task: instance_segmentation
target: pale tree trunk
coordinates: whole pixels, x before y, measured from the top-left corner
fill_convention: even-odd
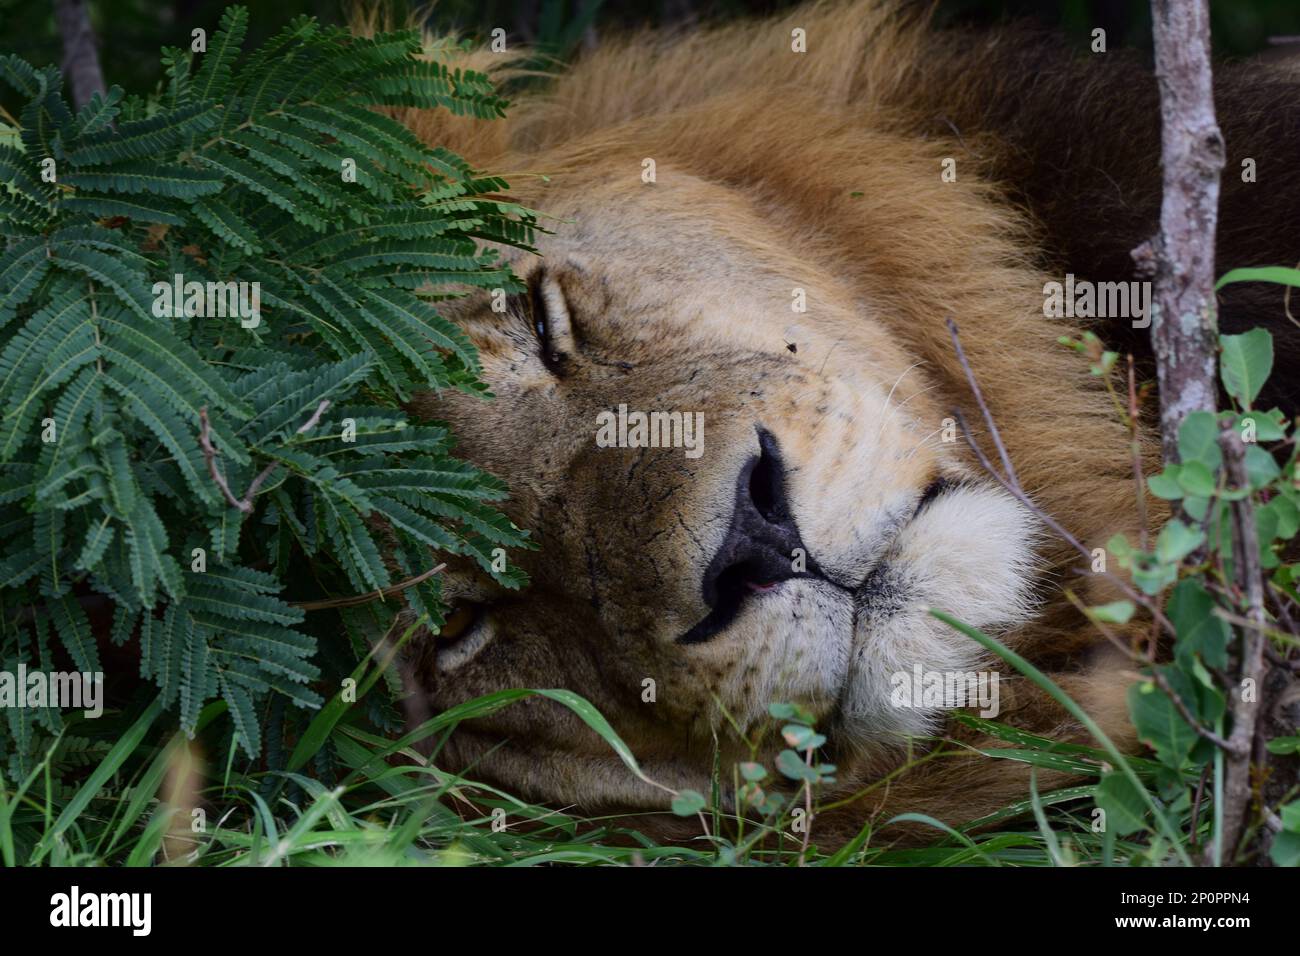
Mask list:
[[[64,49],[62,70],[70,88],[75,107],[79,109],[87,103],[96,92],[103,94],[106,89],[86,0],[54,0],[56,18]]]
[[[1155,280],[1151,340],[1158,364],[1162,440],[1166,461],[1178,461],[1177,428],[1190,411],[1217,409],[1216,363],[1217,337],[1214,304],[1214,255],[1220,176],[1224,163],[1224,144],[1215,118],[1210,61],[1208,5],[1204,0],[1152,0],[1156,69],[1160,93],[1162,120],[1163,198],[1159,236],[1135,250],[1134,257]]]

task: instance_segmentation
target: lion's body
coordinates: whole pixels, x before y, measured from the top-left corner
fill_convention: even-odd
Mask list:
[[[430,694],[439,707],[504,686],[566,686],[591,698],[661,783],[707,789],[716,738],[726,785],[732,760],[748,758],[718,704],[747,732],[761,726],[767,703],[795,698],[825,720],[845,796],[876,783],[907,759],[894,735],[940,729],[933,717],[889,714],[880,681],[915,664],[941,671],[989,666],[987,655],[925,614],[933,605],[993,632],[1056,678],[1122,746],[1133,746],[1123,699],[1132,674],[1062,593],[1095,604],[1117,596],[1103,575],[1077,573],[1087,562],[983,478],[965,442],[940,439],[954,408],[976,427],[980,419],[944,320],[951,315],[1024,489],[1090,549],[1138,528],[1130,437],[1083,360],[1056,342],[1073,327],[1043,315],[1044,284],[1063,276],[1131,279],[1092,231],[1114,220],[1120,244],[1144,238],[1159,180],[1154,86],[1131,98],[1152,115],[1132,118],[1137,153],[1127,156],[1134,203],[1078,223],[1078,237],[1057,227],[1067,205],[1039,166],[1057,153],[1001,135],[1044,106],[1006,107],[1035,81],[1061,96],[1072,67],[1054,60],[1062,77],[1011,71],[1012,41],[937,38],[880,2],[805,7],[783,19],[670,38],[640,36],[602,48],[497,124],[408,119],[421,135],[460,150],[478,167],[506,171],[514,197],[559,219],[543,249],[579,326],[580,373],[554,382],[529,365],[517,330],[496,331],[501,316],[463,314],[498,400],[487,404],[445,395],[416,406],[455,425],[468,458],[504,476],[516,492],[510,516],[539,535],[528,601],[492,592],[493,635],[428,666]],[[688,648],[672,638],[699,615],[698,576],[726,533],[737,469],[752,459],[755,426],[780,440],[797,528],[832,580],[858,582],[887,566],[896,585],[887,607],[857,584],[852,604],[794,579],[766,618],[750,606],[724,635]],[[606,746],[561,707],[537,700],[457,732],[443,757],[532,797],[596,812],[664,808],[662,794],[636,780]],[[816,824],[819,843],[842,839],[878,813],[918,810],[959,824],[1024,797],[1028,776],[1007,760],[944,757],[904,774]],[[641,454],[591,447],[597,410],[618,405],[704,411],[709,454],[696,463],[667,448]],[[1000,720],[1049,736],[1086,740],[1082,729],[1023,680],[1003,671]],[[947,469],[979,490],[949,495],[900,531],[896,505]],[[1062,164],[1055,188],[1087,194],[1110,154],[1076,173]],[[1115,87],[1098,83],[1064,114],[1098,116]],[[469,582],[456,595],[486,602],[484,585]],[[808,53],[791,52],[791,29],[805,29]],[[941,178],[946,158],[956,159],[956,182]],[[792,310],[794,290],[804,290],[806,312]],[[644,159],[654,160],[654,182],[643,179]]]

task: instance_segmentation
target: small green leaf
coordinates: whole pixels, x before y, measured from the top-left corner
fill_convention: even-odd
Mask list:
[[[678,792],[673,798],[671,804],[672,811],[675,815],[684,817],[693,816],[702,810],[706,805],[706,801],[703,795],[694,790],[685,789]]]
[[[1162,473],[1147,477],[1147,485],[1153,495],[1164,500],[1177,500],[1183,497],[1184,492],[1178,481],[1182,468],[1179,464],[1169,464]]]
[[[1105,812],[1105,824],[1107,831],[1121,837],[1145,829],[1144,804],[1141,796],[1131,782],[1122,773],[1112,772],[1104,776],[1095,791],[1095,804]]]
[[[1259,489],[1269,484],[1281,474],[1280,469],[1276,461],[1271,453],[1255,444],[1251,444],[1245,450],[1245,463],[1249,481],[1252,488]]]
[[[1199,462],[1212,472],[1217,472],[1222,463],[1222,454],[1218,444],[1219,429],[1214,415],[1206,411],[1197,411],[1189,414],[1184,420],[1179,430],[1178,444],[1180,457],[1184,465],[1191,461]]]
[[[1105,546],[1106,550],[1118,559],[1122,560],[1129,557],[1133,552],[1132,547],[1124,534],[1116,534],[1109,539]]]
[[[1182,492],[1199,497],[1210,497],[1215,493],[1216,483],[1214,474],[1200,461],[1189,461],[1183,465],[1178,473],[1177,482]],[[1181,492],[1177,497],[1182,497]]]
[[[1257,328],[1238,335],[1220,335],[1222,353],[1220,365],[1221,377],[1226,390],[1244,406],[1250,408],[1271,371],[1273,362],[1273,343],[1271,334],[1265,329]]]
[[[1277,834],[1274,839],[1269,855],[1271,860],[1275,865],[1283,867],[1295,867],[1300,866],[1300,832],[1288,831]]]
[[[1226,648],[1231,634],[1226,622],[1213,613],[1216,606],[1213,597],[1196,578],[1187,578],[1176,585],[1168,603],[1167,612],[1177,636],[1174,646],[1175,656],[1185,667],[1197,653],[1211,667],[1222,668],[1227,666]]]
[[[1274,738],[1266,743],[1266,749],[1271,753],[1279,755],[1295,754],[1300,753],[1300,736]],[[1295,828],[1300,830],[1300,820]],[[1300,804],[1292,804],[1296,807],[1300,809]]]
[[[1288,541],[1300,532],[1300,509],[1295,502],[1285,494],[1278,494],[1258,510],[1267,510],[1273,513],[1276,519],[1276,537]]]
[[[1134,564],[1131,571],[1134,582],[1143,592],[1149,595],[1155,595],[1176,581],[1178,572],[1178,565],[1174,563],[1166,563],[1155,560],[1148,559]]]
[[[811,726],[816,722],[813,716],[797,705],[790,703],[770,703],[767,710],[771,716],[778,719],[795,721]]]
[[[797,751],[805,751],[822,746],[827,741],[825,737],[817,733],[810,727],[800,724],[787,724],[782,729],[781,734],[787,744]]]
[[[804,760],[793,750],[787,749],[780,752],[776,760],[777,769],[787,778],[798,781],[816,781],[818,775],[816,770],[806,764]]]
[[[1198,528],[1194,529],[1178,519],[1172,519],[1164,527],[1157,538],[1154,554],[1161,563],[1177,563],[1189,555],[1205,542],[1205,533]]]
[[[1173,702],[1166,693],[1156,688],[1143,694],[1141,683],[1129,688],[1128,697],[1130,715],[1140,740],[1154,749],[1160,762],[1173,769],[1180,769],[1199,738],[1196,732],[1182,717]],[[1196,701],[1187,694],[1187,681],[1175,667],[1163,667],[1161,671],[1193,714],[1197,711]]]
[[[1183,499],[1183,508],[1188,516],[1199,522],[1204,521],[1208,512],[1210,498],[1206,496],[1188,495]]]
[[[1234,425],[1239,435],[1244,436],[1253,429],[1255,441],[1275,441],[1282,440],[1285,436],[1285,413],[1278,409],[1274,409],[1267,413],[1253,412],[1239,416],[1234,420]]]
[[[1122,600],[1092,607],[1088,611],[1094,619],[1104,623],[1125,624],[1131,619],[1135,611],[1135,605],[1130,600]]]

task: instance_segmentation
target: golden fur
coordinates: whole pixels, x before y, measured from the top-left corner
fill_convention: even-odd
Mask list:
[[[468,639],[422,655],[423,680],[437,709],[505,686],[570,687],[596,703],[656,781],[707,792],[717,750],[727,788],[734,760],[749,758],[731,723],[750,735],[769,725],[766,704],[793,699],[816,713],[840,772],[828,801],[870,789],[861,799],[814,822],[814,838],[824,846],[907,809],[961,824],[1024,797],[1029,776],[1020,764],[976,756],[942,757],[876,785],[909,758],[906,735],[945,731],[977,747],[981,741],[930,714],[888,714],[880,682],[916,663],[941,671],[993,666],[975,645],[926,615],[932,605],[989,630],[1050,673],[1125,747],[1133,744],[1124,706],[1126,669],[1062,593],[1067,587],[1089,605],[1116,597],[1101,576],[1077,573],[1083,561],[983,475],[964,443],[942,440],[952,409],[979,420],[944,322],[951,315],[1025,489],[1091,549],[1135,527],[1135,490],[1126,431],[1081,359],[1056,343],[1071,326],[1042,316],[1044,272],[1039,226],[999,189],[997,158],[1009,152],[993,132],[942,121],[949,135],[935,135],[933,103],[947,96],[954,117],[973,113],[951,75],[931,70],[929,30],[884,1],[809,5],[779,19],[673,36],[639,35],[604,46],[493,124],[408,114],[417,133],[511,179],[512,197],[557,218],[537,257],[510,255],[521,277],[538,270],[565,357],[560,376],[540,361],[527,308],[501,316],[473,296],[448,310],[478,344],[494,402],[450,393],[418,399],[417,411],[453,423],[463,455],[511,484],[510,517],[536,533],[541,551],[517,557],[534,581],[522,594],[504,591],[467,563],[454,562],[445,594],[487,608]],[[666,810],[666,795],[639,782],[594,734],[557,704],[533,699],[459,729],[438,759],[521,795],[590,813]],[[675,639],[707,612],[699,580],[726,533],[738,474],[759,452],[756,427],[779,441],[791,508],[808,550],[833,584],[795,578],[746,602],[736,620],[707,643],[683,645]],[[704,412],[705,455],[692,461],[678,449],[597,448],[596,414],[618,406]],[[1085,741],[1083,730],[1023,680],[1003,671],[1001,720],[1046,735]],[[955,478],[957,488],[909,519],[920,493],[937,474]],[[664,813],[635,825],[682,838],[696,825]],[[807,30],[808,53],[790,51],[792,28]],[[460,64],[492,69],[492,54],[479,51]],[[941,181],[941,160],[956,158],[957,182]],[[886,596],[861,584],[887,569]],[[768,765],[780,744],[768,733],[760,752]],[[794,289],[805,290],[807,312],[792,311]],[[656,181],[643,182],[643,159],[655,160]],[[655,681],[656,701],[643,701],[645,679]]]

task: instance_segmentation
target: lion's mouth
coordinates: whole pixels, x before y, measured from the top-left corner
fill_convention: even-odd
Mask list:
[[[939,475],[923,491],[910,520],[915,520],[923,511],[942,495],[958,487],[958,482],[944,475]]]

